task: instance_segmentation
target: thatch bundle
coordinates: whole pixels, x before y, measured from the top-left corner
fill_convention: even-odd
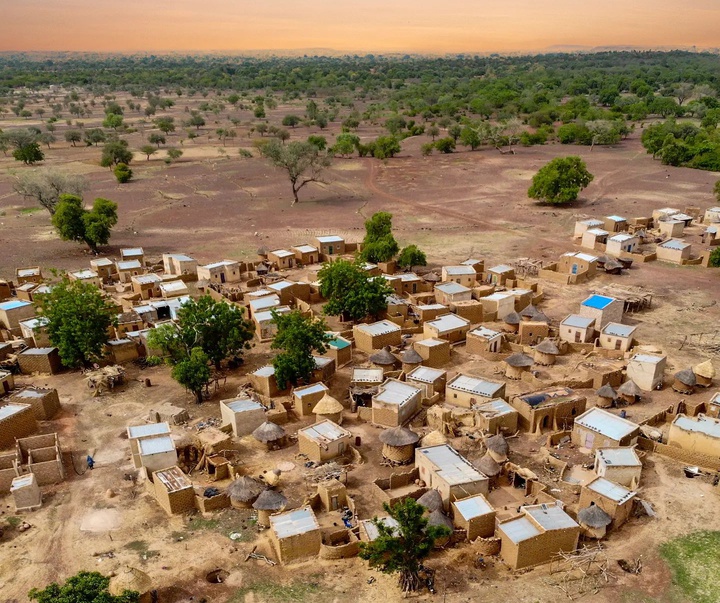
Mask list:
[[[642,393],[639,387],[632,380],[628,380],[619,387],[616,394],[631,404],[636,402],[640,398]]]
[[[605,384],[595,392],[598,398],[597,407],[604,408],[611,407],[613,403],[617,396],[616,392],[609,384]]]
[[[418,434],[400,425],[384,430],[379,436],[380,441],[384,444],[395,447],[402,447],[416,444],[419,440]]]
[[[343,405],[335,398],[326,393],[325,394],[314,407],[312,412],[317,415],[334,415],[338,413],[342,413],[344,409]]]
[[[560,352],[560,351],[556,344],[550,339],[546,338],[534,348],[534,360],[539,364],[547,366],[554,365],[556,357]]]
[[[117,574],[111,578],[108,589],[110,593],[115,596],[120,596],[125,590],[138,592],[141,596],[147,593],[152,589],[153,585],[152,581],[148,574],[136,568],[127,566],[117,572]]]
[[[716,374],[712,361],[708,360],[697,365],[692,369],[696,377],[696,385],[703,387],[710,387]]]
[[[486,476],[490,478],[498,477],[502,470],[502,466],[489,454],[485,454],[475,465],[478,470]]]
[[[252,505],[253,508],[257,510],[270,511],[280,511],[287,505],[288,501],[286,497],[280,493],[274,490],[263,490]]]
[[[404,351],[400,356],[401,362],[408,365],[415,365],[423,363],[423,359],[415,349],[411,347]]]
[[[265,443],[272,443],[283,439],[286,434],[284,429],[280,426],[267,420],[252,432],[253,437],[260,442]]]
[[[417,503],[425,508],[430,513],[434,512],[438,510],[442,511],[443,507],[443,502],[442,497],[438,490],[434,489],[430,489],[417,499]]]
[[[515,353],[505,359],[505,363],[511,367],[516,368],[528,368],[534,364],[534,360],[529,356],[523,353]]]
[[[421,447],[428,447],[440,445],[448,443],[447,437],[437,430],[433,430],[423,437],[421,441]]]
[[[503,317],[503,322],[508,325],[516,327],[519,325],[522,320],[520,316],[517,312],[512,312]]]
[[[607,527],[612,521],[611,517],[597,505],[590,505],[590,506],[580,510],[578,513],[578,520],[580,524],[593,529],[598,529]]]
[[[695,374],[691,369],[687,369],[677,372],[674,376],[674,380],[672,385],[672,389],[680,393],[688,394],[692,394],[695,386],[697,382]]]

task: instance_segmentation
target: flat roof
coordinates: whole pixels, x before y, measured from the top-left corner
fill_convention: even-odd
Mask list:
[[[17,276],[22,277],[40,275],[41,272],[39,267],[33,267],[29,268],[18,268],[16,271]]]
[[[313,511],[310,506],[306,506],[290,511],[269,516],[270,525],[278,538],[287,538],[293,536],[302,534],[319,529],[319,525]]]
[[[344,349],[352,345],[351,342],[345,339],[340,336],[335,336],[327,342],[327,345],[331,347],[339,350]]]
[[[397,381],[399,380],[388,379],[383,383],[378,392],[373,398],[373,402],[379,402],[387,404],[402,406],[412,399],[416,395],[421,392],[420,388],[405,382]]]
[[[292,248],[301,253],[311,253],[318,252],[318,249],[316,247],[306,244],[302,244],[304,245],[299,245]]]
[[[522,509],[546,531],[579,527],[577,523],[557,504],[540,504],[538,505],[526,506]]]
[[[633,447],[618,447],[616,448],[602,448],[596,449],[596,457],[609,466],[626,467],[643,466]]]
[[[133,281],[137,283],[142,285],[147,284],[154,284],[162,281],[162,279],[158,275],[150,273],[152,274],[148,274],[133,276],[131,277]]]
[[[517,544],[535,537],[542,533],[526,516],[521,516],[505,522],[499,525],[498,529],[504,533],[513,543]]]
[[[354,367],[351,381],[358,382],[383,382],[384,372],[382,368],[364,368]]]
[[[154,475],[165,487],[170,492],[176,492],[194,487],[191,481],[179,467],[175,466],[170,468],[155,472]]]
[[[49,318],[40,316],[42,317],[35,317],[25,320],[19,322],[19,324],[33,330],[37,328],[45,326],[49,323]]]
[[[165,254],[165,256],[181,261],[194,262],[194,258],[184,254],[168,253],[170,254]]]
[[[31,405],[27,404],[16,404],[10,403],[0,407],[0,421],[4,420],[26,410],[31,408]]]
[[[665,356],[660,355],[642,354],[635,354],[630,361],[652,364],[657,364],[664,360],[665,360]]]
[[[421,345],[427,347],[435,347],[441,345],[449,345],[447,341],[445,340],[434,338],[429,338],[414,342],[416,346],[417,345]]]
[[[274,307],[275,306],[279,306],[281,303],[280,299],[277,295],[273,294],[268,296],[257,299],[251,300],[249,304],[254,313],[261,309]]]
[[[372,336],[377,336],[386,334],[401,330],[401,327],[394,323],[388,320],[383,320],[370,324],[361,324],[356,326],[357,329]]]
[[[172,280],[174,281],[169,281],[161,283],[160,286],[161,290],[168,291],[174,291],[172,292],[187,290],[187,285],[181,280]]]
[[[569,400],[576,400],[580,397],[569,387],[558,386],[553,388],[519,395],[517,398],[533,408],[537,408],[543,405],[548,406],[556,405]]]
[[[619,504],[626,502],[635,496],[636,492],[628,490],[628,489],[621,485],[611,481],[603,477],[599,477],[586,485],[588,489],[601,495]]]
[[[379,532],[377,527],[373,521],[373,519],[360,520],[360,523],[365,527],[365,531],[369,540],[372,541],[379,537]],[[399,523],[392,517],[387,516],[385,517],[374,518],[380,523],[388,527],[395,529],[399,528]]]
[[[41,348],[29,348],[19,353],[22,355],[47,355],[58,349],[54,347],[43,347]]]
[[[275,291],[281,291],[286,288],[291,287],[297,284],[297,283],[288,280],[285,280],[267,285],[268,289]]]
[[[163,435],[161,436],[148,438],[139,440],[138,445],[139,451],[141,455],[148,455],[157,454],[175,451],[175,445],[173,439],[169,436]]]
[[[262,367],[261,367],[252,373],[253,375],[261,377],[269,377],[275,375],[275,368],[271,365],[267,365]]]
[[[489,268],[488,271],[490,272],[499,273],[503,273],[507,272],[514,271],[514,268],[511,266],[502,264]]]
[[[435,285],[435,289],[447,294],[454,294],[468,292],[472,290],[458,283],[452,282],[447,282]]]
[[[612,241],[623,242],[634,239],[636,239],[639,237],[625,233],[619,233],[609,238],[611,239],[608,240]]]
[[[477,274],[476,270],[470,265],[454,265],[452,266],[444,266],[442,269],[449,275],[469,275],[476,276]]]
[[[291,312],[291,309],[287,306],[277,306],[268,311],[254,312],[253,317],[255,321],[259,323],[268,322],[274,320],[273,311],[281,315]]]
[[[618,441],[630,435],[640,429],[637,424],[622,418],[600,408],[594,407],[591,408],[575,419],[575,424],[601,434],[613,440]]]
[[[320,236],[316,237],[317,240],[322,243],[327,243],[344,242],[344,239],[342,237],[335,235],[331,235],[327,236]]]
[[[144,248],[138,247],[136,248],[129,248],[121,249],[120,252],[122,257],[131,256],[142,255],[144,254],[143,249]]]
[[[681,414],[676,416],[672,424],[685,431],[700,433],[713,438],[720,438],[720,420],[705,416],[691,417]]]
[[[476,411],[486,416],[494,417],[501,416],[508,414],[517,413],[517,410],[504,400],[500,398],[496,398],[484,403],[476,404],[471,407]]]
[[[12,479],[10,490],[12,492],[21,488],[26,487],[31,485],[36,478],[35,473],[29,473],[29,474],[17,476]]]
[[[211,263],[203,266],[203,268],[208,269],[212,269],[216,268],[236,266],[239,265],[239,261],[229,260],[223,260],[217,262]]]
[[[274,255],[278,257],[289,257],[293,256],[294,258],[294,254],[290,251],[283,249],[278,249],[276,250],[270,251],[269,253]]]
[[[335,361],[331,358],[321,356],[313,355],[314,360],[316,369],[321,369],[325,367]]]
[[[488,340],[490,340],[502,335],[502,332],[491,329],[483,326],[480,326],[474,329],[468,333],[470,334]]]
[[[261,403],[249,398],[238,399],[221,402],[231,410],[236,413],[239,413],[257,410],[265,410],[265,407]]]
[[[120,261],[116,262],[118,270],[129,270],[137,268],[141,268],[141,264],[140,264],[139,260],[128,260],[124,261]]]
[[[578,221],[579,223],[589,225],[602,225],[604,222],[602,220],[596,219],[584,219],[586,220],[582,220]]]
[[[606,230],[598,228],[591,228],[586,231],[586,232],[598,236],[605,236],[609,234]]]
[[[468,520],[494,512],[494,508],[489,503],[482,494],[454,501],[454,506],[464,519]]]
[[[38,399],[44,397],[52,391],[47,389],[37,388],[30,386],[25,389],[20,390],[16,393],[14,393],[13,398],[19,398]]]
[[[449,313],[424,323],[435,328],[440,332],[446,332],[458,329],[461,329],[470,325],[470,321],[462,317],[455,314]]]
[[[324,383],[321,382],[297,388],[293,389],[293,394],[299,397],[303,397],[304,396],[322,392],[326,392],[329,389]]]
[[[611,297],[594,294],[584,300],[581,305],[595,309],[599,309],[601,310],[609,306],[612,302],[617,301]]]
[[[70,275],[79,280],[83,280],[88,279],[95,278],[99,277],[97,273],[91,270],[87,269],[83,269],[78,271],[70,273]]]
[[[168,423],[164,422],[162,423],[153,423],[136,426],[128,426],[127,431],[128,439],[134,439],[143,438],[161,435],[170,435],[170,428]]]
[[[447,309],[447,306],[444,305],[439,303],[435,303],[433,304],[425,304],[416,306],[418,310],[424,311],[433,310],[440,310]]]
[[[602,330],[601,332],[606,335],[621,337],[630,337],[634,332],[637,328],[637,326],[633,326],[616,323],[608,323]]]
[[[419,448],[416,453],[424,456],[436,467],[435,473],[451,485],[459,485],[487,480],[488,478],[474,467],[462,456],[453,448],[447,444],[441,445]]]
[[[28,306],[30,306],[31,302],[23,300],[12,300],[10,301],[0,302],[0,311],[6,311]]]
[[[463,374],[459,374],[447,384],[447,388],[480,395],[484,397],[491,398],[499,391],[503,388],[505,384],[486,380],[481,378]]]
[[[514,299],[515,295],[509,292],[496,292],[482,298],[482,300],[487,300],[498,301],[507,299],[511,298]]]
[[[626,218],[616,215],[610,215],[612,216],[607,216],[607,219],[617,222],[627,221],[626,220]]]
[[[591,326],[595,321],[595,319],[573,314],[567,317],[561,322],[561,326],[566,326],[578,328],[587,328]]]
[[[323,445],[329,442],[333,442],[346,437],[350,437],[351,433],[335,423],[329,420],[325,420],[315,424],[299,430],[298,433],[302,433],[307,437],[317,443]]]
[[[691,244],[685,242],[678,239],[670,239],[662,243],[657,246],[667,249],[678,250],[682,250],[686,248],[691,247]]]
[[[113,265],[113,261],[108,258],[95,258],[90,260],[90,264],[96,266],[108,266]]]
[[[447,371],[424,366],[418,366],[407,375],[407,379],[412,379],[412,380],[424,383],[431,384],[444,375]]]

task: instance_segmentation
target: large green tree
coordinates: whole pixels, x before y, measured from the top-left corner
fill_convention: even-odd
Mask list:
[[[373,520],[379,535],[372,542],[361,543],[359,557],[368,561],[370,566],[388,574],[398,574],[399,584],[404,592],[417,591],[420,586],[420,567],[424,559],[430,555],[437,540],[450,534],[450,530],[445,526],[428,526],[428,520],[424,515],[424,507],[410,497],[392,507],[386,502],[382,507],[399,525],[391,527],[377,518]]]
[[[365,261],[374,263],[389,261],[399,251],[399,247],[392,233],[392,214],[383,211],[376,213],[369,219],[365,223],[366,234],[363,241],[360,257]]]
[[[98,246],[108,244],[112,228],[118,222],[117,211],[117,204],[109,200],[101,198],[96,198],[90,211],[84,207],[82,198],[78,196],[65,194],[60,196],[55,212],[52,217],[52,222],[61,238],[66,240],[86,243],[91,250],[97,251]]]
[[[345,320],[357,321],[367,317],[374,317],[387,308],[387,298],[394,292],[383,277],[370,277],[360,264],[340,259],[333,262],[324,264],[318,274],[320,281],[320,293],[327,301],[323,311],[328,315],[340,316]]]
[[[283,315],[273,311],[273,319],[278,329],[271,346],[272,349],[281,350],[273,359],[272,363],[275,370],[275,377],[279,386],[282,390],[288,385],[296,386],[301,382],[307,383],[316,367],[313,353],[322,354],[327,351],[326,345],[330,338],[326,333],[327,328],[324,321],[305,316],[298,309]]]
[[[426,266],[427,264],[426,254],[415,245],[411,244],[403,248],[400,252],[397,259],[397,264],[402,268],[408,270],[412,269],[415,266]]]
[[[69,578],[62,585],[54,582],[42,589],[33,588],[27,595],[30,599],[39,603],[137,603],[140,599],[140,592],[126,590],[120,595],[111,595],[108,589],[111,579],[97,572],[82,571]]]
[[[191,392],[195,397],[198,404],[203,403],[203,390],[209,382],[211,377],[211,372],[209,364],[209,358],[202,349],[196,347],[191,350],[188,356],[184,358],[174,365],[171,372],[171,376],[181,385]]]
[[[529,197],[551,204],[562,204],[571,202],[576,200],[581,190],[588,186],[594,177],[587,169],[586,165],[580,157],[574,156],[556,158],[540,169],[533,178],[532,184],[528,190]]]
[[[104,167],[111,167],[120,163],[129,164],[133,158],[133,154],[129,149],[127,140],[117,139],[106,142],[104,146],[102,152],[100,165]]]
[[[90,362],[102,357],[104,347],[109,339],[108,329],[115,323],[114,308],[105,298],[100,290],[94,285],[80,281],[72,281],[64,277],[62,281],[52,287],[49,293],[37,295],[39,313],[48,320],[47,331],[51,344],[58,348],[61,361],[66,367],[88,366]]]

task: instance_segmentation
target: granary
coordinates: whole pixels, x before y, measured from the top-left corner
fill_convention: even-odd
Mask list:
[[[665,220],[660,220],[657,224],[658,230],[663,237],[674,238],[682,237],[684,233],[685,223],[684,221],[672,219],[667,219]]]
[[[694,393],[696,382],[696,377],[694,373],[691,369],[686,369],[675,373],[672,385],[673,390],[679,393],[690,395]]]
[[[122,338],[109,340],[106,345],[106,358],[114,364],[120,364],[132,361],[139,357],[138,345],[136,341],[129,338]]]
[[[117,274],[117,267],[114,261],[107,258],[94,258],[90,260],[90,265],[92,270],[97,273],[103,283],[110,283]]]
[[[141,466],[145,468],[148,474],[174,466],[177,462],[177,453],[173,439],[168,435],[160,435],[155,437],[138,439],[137,443],[138,455]]]
[[[625,253],[634,253],[640,245],[640,239],[638,236],[625,233],[620,233],[608,238],[606,245],[606,254],[613,256],[618,257]]]
[[[425,509],[424,513],[430,513],[437,510],[443,510],[443,498],[439,491],[435,489],[428,489],[424,494],[417,499],[417,503]]]
[[[124,595],[125,591],[131,591],[139,593],[138,603],[152,603],[152,597],[153,583],[151,578],[144,572],[136,568],[126,566],[115,573],[109,581],[108,592],[115,597],[120,597]]]
[[[281,426],[266,419],[266,420],[252,431],[252,435],[255,440],[266,445],[268,450],[276,450],[281,448],[286,443],[287,435],[285,431]]]
[[[316,263],[319,261],[319,250],[314,246],[306,244],[291,247],[291,251],[294,253],[296,262],[302,266]]]
[[[498,433],[485,439],[484,443],[487,450],[486,455],[493,459],[497,463],[503,463],[507,462],[510,449],[507,441],[502,433]]]
[[[609,232],[601,228],[590,228],[583,233],[581,241],[581,247],[588,249],[595,249],[600,245],[605,245],[609,236]]]
[[[625,325],[618,323],[610,322],[601,329],[598,341],[600,346],[605,349],[626,352],[632,347],[633,341],[633,335],[637,328],[636,326]]]
[[[505,367],[505,377],[514,380],[519,380],[522,378],[522,374],[528,372],[534,363],[533,358],[523,353],[519,352],[511,355],[504,359]]]
[[[594,472],[599,476],[628,488],[636,489],[640,481],[642,470],[642,464],[636,452],[634,447],[612,447],[608,448],[596,448],[595,453]]]
[[[411,347],[409,347],[400,354],[400,359],[402,366],[402,370],[406,375],[422,365],[423,359],[415,349]]]
[[[250,317],[253,317],[256,313],[273,311],[271,310],[282,306],[279,296],[272,294],[255,299],[251,299],[248,304]]]
[[[595,539],[599,540],[605,537],[608,527],[612,522],[612,517],[595,504],[591,504],[590,506],[580,509],[577,514],[577,520],[581,527],[583,536],[590,539]]]
[[[584,233],[588,230],[594,228],[599,228],[604,226],[604,221],[597,219],[586,219],[576,221],[574,229],[574,238],[581,238]]]
[[[264,342],[271,341],[277,332],[277,326],[274,317],[274,312],[280,315],[288,314],[292,310],[287,306],[277,306],[270,310],[254,312],[252,318],[255,325],[255,335],[260,342]]]
[[[295,264],[295,256],[294,252],[283,249],[279,249],[268,252],[267,260],[277,266],[280,270],[293,268]]]
[[[163,268],[166,275],[196,278],[197,276],[197,261],[194,259],[184,254],[177,254],[167,253],[162,255],[163,263]]]
[[[0,407],[0,450],[14,446],[16,439],[23,438],[36,432],[38,428],[37,421],[31,404],[15,403],[8,403]]]
[[[215,284],[233,283],[241,281],[241,276],[240,263],[233,260],[223,260],[218,262],[213,263],[202,266],[197,266],[197,272],[198,280],[204,281]]]
[[[429,367],[438,368],[443,366],[450,362],[451,349],[449,341],[434,338],[430,338],[414,342],[413,346],[423,359],[423,365]]]
[[[0,327],[4,328],[12,332],[16,335],[20,335],[20,322],[35,317],[35,308],[33,304],[27,301],[19,300],[8,300],[10,301],[0,302]]]
[[[132,277],[141,275],[145,273],[145,269],[138,260],[128,260],[126,261],[120,261],[116,262],[116,270],[118,278],[121,283],[130,283],[132,278]]]
[[[182,296],[187,296],[189,293],[189,289],[183,280],[172,280],[170,281],[164,281],[159,283],[159,292],[160,296],[167,299]]]
[[[602,408],[609,408],[613,406],[617,397],[617,393],[610,384],[606,383],[606,384],[600,387],[596,392],[597,399],[596,406]]]
[[[558,272],[564,274],[579,275],[584,274],[588,277],[592,277],[596,272],[598,264],[598,257],[584,252],[569,252],[564,254],[559,258],[557,266]]]
[[[642,390],[636,385],[632,379],[628,379],[617,389],[617,398],[628,404],[634,404],[640,401],[642,393]]]
[[[13,478],[10,489],[17,512],[36,510],[42,506],[42,497],[39,485],[35,474],[31,473],[22,475]]]
[[[466,534],[466,539],[471,542],[478,538],[485,538],[494,536],[495,526],[495,510],[481,493],[473,496],[468,497],[457,500],[452,503],[452,511],[454,527],[464,530]]]
[[[327,350],[325,354],[327,357],[332,358],[335,362],[336,367],[342,367],[351,362],[352,360],[352,342],[349,340],[336,333],[329,333],[330,337],[331,337],[327,343]]]
[[[318,555],[322,544],[322,534],[313,510],[310,506],[306,506],[269,517],[270,529],[270,538],[281,562],[284,564],[307,559]]]
[[[88,269],[81,270],[68,273],[68,280],[73,281],[78,281],[98,287],[102,286],[102,280],[98,273],[92,270]]]
[[[420,410],[423,390],[411,383],[400,381],[396,379],[387,379],[380,387],[378,391],[372,398],[372,422],[377,425],[392,427],[405,424]]]
[[[633,381],[641,389],[645,391],[652,391],[662,386],[663,382],[663,377],[666,364],[666,356],[662,355],[644,354],[635,354],[629,361],[626,369],[627,377]]]
[[[399,530],[399,523],[391,517],[386,516],[365,520],[361,520],[359,523],[359,528],[360,540],[364,542],[371,542],[378,538],[380,534],[375,521],[393,530]]]
[[[317,247],[321,255],[326,256],[343,255],[345,252],[345,240],[341,237],[334,235],[327,236],[315,237],[316,248]]]
[[[515,271],[512,266],[501,264],[502,265],[497,265],[487,269],[485,281],[496,286],[506,286],[510,287],[509,281],[515,280]]]
[[[696,386],[705,388],[710,387],[714,384],[713,382],[716,372],[710,359],[695,366],[693,369],[696,379]]]
[[[342,424],[343,413],[344,409],[343,405],[335,398],[326,392],[323,397],[319,400],[313,408],[312,411],[315,416],[317,423],[328,420],[339,425]]]
[[[415,464],[419,471],[420,479],[425,482],[426,486],[440,491],[445,508],[449,508],[450,503],[455,500],[476,494],[487,494],[489,490],[489,481],[487,477],[474,468],[474,466],[448,444],[416,449]]]
[[[195,495],[192,482],[178,466],[174,466],[152,472],[155,499],[160,505],[169,515],[181,514],[195,509]]]
[[[468,332],[466,340],[466,352],[479,355],[492,354],[498,353],[502,350],[503,336],[501,332],[482,326],[480,326]]]
[[[472,290],[469,288],[454,282],[444,282],[435,285],[434,290],[436,302],[448,306],[454,302],[467,301],[472,299]]]
[[[259,481],[249,476],[241,476],[230,483],[227,489],[227,495],[229,496],[232,508],[244,509],[251,508],[252,504],[265,489],[265,485]]]
[[[362,324],[353,326],[353,331],[356,348],[369,354],[374,352],[387,346],[400,346],[402,339],[402,329],[394,323],[388,320],[382,320],[371,324]]]
[[[470,408],[474,405],[505,396],[505,383],[491,381],[481,378],[460,373],[447,382],[445,396],[447,403],[468,408]]]
[[[720,455],[720,419],[701,415],[692,418],[679,413],[674,419],[668,432],[667,444],[689,452],[696,453],[716,458]]]
[[[450,536],[454,528],[452,520],[446,516],[442,509],[436,509],[428,514],[428,526],[443,527],[448,531],[448,535],[442,536],[435,541],[434,548],[439,549],[445,547],[450,541]]]
[[[26,320],[20,321],[19,325],[22,337],[33,347],[44,347],[50,345],[49,335],[46,328],[49,321],[46,317],[35,317]]]
[[[598,448],[621,447],[635,445],[641,430],[637,424],[613,414],[601,408],[593,407],[576,418],[572,430],[571,438],[573,443],[579,446],[593,451]]]
[[[476,468],[483,474],[489,478],[489,482],[491,489],[496,486],[498,477],[499,477],[503,470],[503,466],[493,458],[492,454],[488,451],[480,460],[475,463]]]
[[[436,394],[444,392],[446,383],[447,373],[445,370],[422,366],[418,366],[410,372],[406,374],[406,379],[407,383],[411,384],[423,390],[423,397],[428,399],[433,397]]]
[[[269,527],[271,514],[282,511],[287,505],[288,501],[286,497],[277,491],[267,489],[263,491],[253,503],[252,508],[258,511],[257,521],[259,526],[265,527]]]
[[[502,320],[508,328],[509,331],[516,333],[519,331],[519,326],[522,321],[522,319],[519,313],[513,311],[505,316]]]
[[[127,431],[127,435],[130,447],[133,463],[135,468],[142,468],[142,462],[140,458],[140,454],[139,441],[145,439],[171,435],[170,428],[168,422],[159,422],[157,423],[152,423],[136,426],[128,426]],[[174,462],[167,467],[175,464]]]
[[[18,285],[30,282],[39,284],[43,282],[43,276],[40,267],[25,267],[16,269],[16,281]]]
[[[297,431],[300,454],[304,454],[308,459],[317,463],[324,463],[344,454],[347,450],[351,443],[352,435],[349,431],[329,420],[325,420]]]
[[[31,404],[35,418],[39,421],[51,420],[60,410],[60,403],[58,393],[56,389],[49,389],[31,386],[28,386],[13,394],[11,400],[13,403],[26,404]]]
[[[462,317],[455,314],[446,314],[431,321],[426,322],[423,327],[423,334],[424,338],[446,339],[452,343],[464,340],[471,327],[470,321]]]
[[[616,529],[623,525],[631,516],[637,493],[604,477],[598,477],[581,487],[579,506],[582,510],[594,504],[599,507],[613,519],[609,525],[607,529]]]
[[[275,368],[271,365],[268,365],[261,367],[249,375],[249,379],[254,388],[260,393],[268,397],[273,397],[278,395],[287,390],[280,390],[275,377]]]
[[[419,440],[419,436],[414,432],[400,425],[385,430],[378,436],[383,445],[382,454],[383,458],[395,464],[405,464],[413,461],[415,447]]]
[[[489,315],[495,315],[497,320],[502,320],[508,315],[515,312],[515,297],[512,293],[506,292],[496,292],[479,299],[483,307],[484,314]]]
[[[560,353],[558,346],[550,339],[545,339],[534,348],[534,360],[536,364],[547,366],[555,365],[556,358]]]
[[[453,282],[471,288],[477,281],[477,272],[472,266],[466,265],[455,265],[453,266],[443,266],[441,272],[442,281],[447,282]]]
[[[303,417],[311,416],[316,405],[326,394],[329,391],[326,385],[322,383],[317,383],[293,389],[293,406],[295,411],[298,416]]]
[[[627,219],[623,217],[616,215],[613,215],[605,217],[604,222],[604,228],[610,232],[623,232],[628,230],[628,226]]]
[[[583,301],[580,306],[580,316],[595,319],[595,328],[602,328],[610,322],[621,323],[624,309],[624,305],[622,301],[611,297],[595,294]]]
[[[384,373],[394,371],[397,364],[398,364],[398,360],[395,355],[393,355],[388,347],[384,347],[383,349],[369,356],[369,360],[376,366],[382,369]]]
[[[219,404],[221,413],[222,425],[231,425],[234,436],[241,437],[250,434],[266,420],[266,409],[262,404],[250,398],[249,397],[225,400],[221,400]]]
[[[425,304],[414,306],[413,309],[417,315],[418,319],[422,322],[432,320],[441,315],[446,314],[449,310],[448,306],[437,303],[432,304]]]
[[[45,347],[43,348],[32,348],[22,351],[17,357],[20,370],[22,374],[44,373],[49,374],[55,374],[62,369],[58,349],[54,347]]]
[[[121,249],[120,251],[121,261],[128,261],[137,260],[140,264],[144,266],[145,262],[144,254],[144,250],[140,247],[136,248],[129,248]]]
[[[559,387],[552,389],[544,390],[512,397],[511,404],[519,413],[518,424],[520,428],[531,433],[563,430],[568,429],[576,417],[585,411],[586,405],[586,397],[576,394],[572,389],[565,387]]]
[[[550,562],[561,552],[571,552],[577,549],[580,531],[580,527],[563,509],[560,502],[553,504],[540,504],[521,507],[521,515],[498,524],[496,534],[501,540],[500,556],[504,562],[514,570],[530,567]]]
[[[484,432],[493,434],[504,433],[510,434],[517,431],[518,419],[518,411],[500,397],[487,402],[483,402],[473,405],[472,409],[475,413],[475,426]]]
[[[661,243],[656,246],[656,252],[657,260],[678,264],[682,264],[691,258],[692,248],[691,244],[679,239],[670,239],[662,243]]]

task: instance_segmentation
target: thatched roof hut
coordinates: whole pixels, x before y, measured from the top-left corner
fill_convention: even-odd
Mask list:
[[[534,363],[533,358],[523,353],[515,353],[505,359],[506,369],[505,374],[507,378],[515,380],[521,379],[524,372],[527,372]]]
[[[409,462],[413,459],[415,446],[419,440],[419,435],[399,424],[398,426],[384,430],[378,437],[383,444],[382,456],[386,459],[395,463],[404,464]]]
[[[519,325],[522,320],[521,316],[516,312],[511,312],[502,319],[505,324],[508,325],[513,332],[517,332],[519,329]]]
[[[344,408],[342,404],[335,398],[330,395],[326,392],[314,407],[312,411],[316,416],[318,422],[325,419],[328,419],[340,425],[342,421],[342,415]]]
[[[696,385],[702,387],[710,387],[716,374],[714,367],[711,361],[709,359],[704,362],[697,365],[692,369],[696,377]]]
[[[617,391],[618,396],[629,404],[633,404],[640,400],[642,392],[638,386],[632,380],[628,380],[619,387]]]
[[[550,324],[550,318],[545,314],[541,311],[537,311],[533,317],[532,318],[533,321],[538,322],[543,322],[547,324]]]
[[[489,478],[495,478],[502,472],[502,466],[487,452],[475,465],[478,470]]]
[[[431,513],[438,510],[442,511],[443,507],[443,502],[442,497],[438,490],[434,489],[430,489],[417,499],[417,503],[425,508],[429,512]]]
[[[435,446],[445,444],[448,442],[447,437],[438,430],[433,430],[424,436],[421,441],[421,446],[424,447]]]
[[[153,583],[149,575],[139,569],[127,566],[118,571],[110,580],[108,589],[110,593],[115,596],[119,596],[126,590],[138,592],[143,600],[143,596],[150,592],[153,587]]]
[[[692,369],[685,369],[678,372],[674,375],[674,380],[671,388],[679,393],[687,394],[688,395],[693,393],[696,382],[696,376]]]
[[[520,316],[528,321],[532,320],[538,311],[538,310],[533,304],[529,304],[520,312]]]
[[[453,522],[443,513],[441,509],[436,510],[431,512],[428,518],[428,525],[433,526],[443,526],[448,528],[452,534],[453,528]],[[446,537],[438,539],[435,543],[435,547],[438,548],[445,546],[450,540],[450,534]]]
[[[286,432],[282,427],[274,423],[266,421],[252,432],[253,437],[260,442],[267,444],[268,447],[281,446],[286,436]]]
[[[403,366],[403,370],[407,373],[414,368],[422,364],[423,360],[422,356],[413,348],[411,347],[402,352],[403,353],[399,356]]]
[[[509,446],[502,434],[496,434],[486,439],[484,443],[490,456],[498,463],[503,463],[508,460]]]
[[[559,355],[560,351],[556,344],[550,339],[546,338],[534,348],[534,361],[538,364],[548,366],[555,364],[556,357]]]
[[[269,526],[269,517],[271,513],[277,512],[283,510],[286,506],[288,502],[287,498],[277,491],[271,490],[264,490],[258,497],[252,505],[253,508],[258,511],[258,524],[262,526]]]
[[[624,264],[617,260],[613,258],[608,258],[608,261],[605,262],[603,266],[604,271],[609,274],[617,275],[621,274],[621,273],[624,268]]]
[[[232,506],[239,508],[250,508],[251,505],[265,489],[265,485],[251,477],[247,476],[243,476],[230,483],[227,488],[226,493],[230,498]]]
[[[608,408],[612,406],[617,396],[616,392],[609,384],[605,384],[596,391],[598,399],[596,406],[603,408]]]
[[[578,512],[578,522],[584,530],[586,535],[592,538],[599,539],[605,536],[607,528],[612,521],[612,517],[595,504],[591,504],[590,506],[582,509]]]
[[[432,283],[440,282],[442,277],[435,272],[431,271],[426,274],[422,277],[424,281]]]
[[[386,371],[392,370],[398,361],[396,357],[391,352],[387,346],[378,352],[369,356],[369,360],[374,364],[381,367]]]

